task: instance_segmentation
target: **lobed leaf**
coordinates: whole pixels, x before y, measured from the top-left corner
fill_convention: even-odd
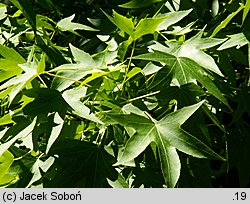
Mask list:
[[[246,37],[244,33],[239,33],[232,35],[228,35],[228,37],[229,39],[220,46],[217,50],[222,50],[227,49],[232,47],[237,46],[237,48],[241,47],[249,43],[249,41]]]
[[[99,31],[96,29],[92,28],[92,27],[77,23],[72,22],[73,18],[74,20],[75,14],[74,14],[70,16],[61,20],[57,23],[57,27],[62,31],[69,31],[74,33],[76,31],[74,30],[78,30],[95,31]]]
[[[132,127],[136,132],[127,142],[123,152],[116,165],[125,164],[129,161],[135,158],[144,151],[149,144],[153,141],[155,142],[159,150],[162,170],[166,183],[170,187],[174,187],[179,179],[180,173],[180,161],[177,153],[175,149],[176,148],[181,151],[192,156],[200,158],[209,158],[213,159],[224,160],[223,158],[212,150],[204,143],[195,137],[181,129],[180,125],[184,123],[203,103],[203,101],[198,103],[181,109],[175,112],[168,114],[158,122],[155,119],[133,114],[108,114],[108,117],[125,127]]]
[[[206,72],[197,63],[190,59],[185,57],[176,57],[167,53],[164,53],[159,51],[155,51],[151,53],[144,54],[134,57],[134,59],[140,59],[153,61],[160,62],[165,64],[169,67],[170,71],[170,73],[173,73],[173,79],[176,79],[179,83],[181,85],[186,84],[191,82],[191,83],[196,80],[200,82],[209,92],[221,101],[227,106],[230,107],[227,101],[220,91],[214,84],[206,75]]]

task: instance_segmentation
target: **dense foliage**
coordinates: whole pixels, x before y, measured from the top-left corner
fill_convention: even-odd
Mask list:
[[[5,187],[187,187],[249,187],[250,183],[250,128],[249,124],[250,118],[250,45],[249,36],[250,18],[248,14],[250,7],[250,0],[75,0],[9,0],[0,2],[0,186]]]

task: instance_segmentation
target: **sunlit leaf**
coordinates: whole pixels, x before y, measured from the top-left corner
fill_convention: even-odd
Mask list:
[[[60,116],[58,113],[55,113],[54,117],[54,121],[53,121],[55,124],[56,125],[52,128],[51,133],[48,140],[46,151],[46,153],[48,153],[51,147],[56,140],[59,136],[63,126],[64,122],[64,121]]]
[[[90,110],[80,99],[86,95],[87,88],[85,87],[81,87],[79,88],[71,89],[64,92],[63,95],[62,95],[65,100],[72,108],[74,110],[73,113],[79,116],[92,121],[102,124],[103,122],[98,119],[94,114],[90,112]]]
[[[221,45],[218,49],[218,50],[222,50],[227,49],[232,47],[237,46],[237,48],[239,48],[249,43],[249,40],[245,37],[244,33],[237,33],[239,34],[229,35],[228,34],[229,39]]]
[[[182,11],[172,12],[161,14],[160,14],[156,17],[163,18],[161,17],[166,17],[166,19],[161,23],[160,24],[157,28],[157,31],[167,30],[169,26],[170,26],[178,22],[188,15],[189,15],[192,10],[193,9],[189,9],[189,10]]]
[[[55,158],[53,157],[49,157],[46,161],[42,161],[39,159],[36,160],[31,169],[31,173],[33,173],[33,175],[29,183],[26,187],[30,187],[33,183],[39,180],[42,176],[41,171],[40,173],[41,169],[43,172],[47,172],[48,170],[53,164],[55,160]]]
[[[14,160],[14,157],[8,150],[4,152],[0,157],[0,185],[2,185],[1,181],[2,181],[7,172],[8,172],[9,168],[10,167]]]
[[[89,26],[87,26],[79,23],[75,23],[71,21],[74,19],[75,15],[76,14],[74,14],[70,16],[61,20],[57,23],[57,26],[60,30],[65,31],[69,31],[74,33],[76,29],[77,30],[83,30],[92,31],[96,31],[98,30],[93,28]]]
[[[2,45],[0,45],[0,55],[4,58],[0,58],[0,82],[12,77],[16,75],[21,74],[23,70],[17,65],[20,64],[25,63],[25,61],[23,57],[13,49],[7,47]]]
[[[0,4],[0,20],[1,20],[7,17],[7,13],[6,15],[7,10],[6,5],[5,5],[1,3]]]
[[[9,94],[10,102],[11,103],[16,96],[25,86],[25,85],[29,83],[39,75],[37,72],[37,64],[34,62],[31,63],[19,64],[19,68],[20,67],[26,72],[13,78],[4,83],[0,86],[0,90],[5,89],[11,87],[11,90]]]
[[[1,144],[0,145],[0,156],[6,151],[10,148],[11,145],[15,143],[18,139],[22,139],[30,134],[31,134],[32,131],[36,122],[36,117],[31,124],[25,128],[20,132],[16,134],[16,135],[6,142]]]
[[[167,43],[168,47],[160,46],[158,49],[158,44],[152,45],[151,48],[155,50],[164,51],[177,57],[186,57],[194,61],[198,64],[206,69],[210,70],[221,76],[223,76],[223,75],[212,57],[208,54],[204,52],[207,49],[211,48],[224,42],[227,39],[207,38],[202,38],[203,30],[201,30],[201,31],[191,38],[186,41],[182,44],[176,43]]]
[[[219,11],[219,1],[217,0],[213,0],[212,5],[212,13],[213,17],[217,15]]]
[[[164,17],[146,18],[139,21],[140,22],[136,25],[135,30],[132,36],[135,40],[138,39],[142,36],[148,34],[153,34],[157,29],[157,28],[159,25],[161,23],[167,18],[169,17],[167,16]]]
[[[147,18],[141,19],[135,26],[131,18],[128,18],[119,14],[115,11],[113,9],[113,17],[112,17],[105,13],[105,14],[109,19],[112,23],[113,23],[120,29],[126,33],[134,40],[136,40],[142,36],[148,34],[153,34],[156,30],[160,23],[162,23],[168,16],[161,17]]]
[[[236,11],[231,13],[232,14],[229,14],[227,18],[222,21],[221,22],[214,30],[211,36],[209,37],[214,37],[221,29],[225,28],[230,21],[244,8],[244,4],[240,4],[240,6]]]
[[[112,23],[116,25],[117,27],[131,36],[133,35],[134,31],[135,27],[134,29],[134,24],[131,18],[128,18],[119,14],[115,11],[113,9],[113,17],[110,16],[104,12],[104,13]]]
[[[250,9],[250,0],[246,0],[245,7],[243,13],[242,19],[242,23],[244,23],[245,20],[248,13]]]

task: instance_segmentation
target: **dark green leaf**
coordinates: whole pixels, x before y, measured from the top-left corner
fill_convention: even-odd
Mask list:
[[[133,0],[124,4],[119,5],[120,7],[127,8],[139,8],[146,7],[152,4],[163,1],[161,0]]]
[[[74,140],[60,140],[55,143],[52,147],[50,151],[50,156],[55,154],[60,157],[56,160],[56,168],[58,169],[54,178],[52,178],[46,185],[46,187],[71,187],[75,186],[82,187],[104,187],[106,178],[108,178],[114,182],[117,178],[118,174],[112,165],[114,163],[115,159],[105,151],[102,147],[98,147],[97,145],[87,142]]]
[[[11,2],[20,10],[21,10],[24,15],[27,19],[29,23],[36,34],[36,14],[32,5],[32,4],[30,0],[10,0],[10,2]]]

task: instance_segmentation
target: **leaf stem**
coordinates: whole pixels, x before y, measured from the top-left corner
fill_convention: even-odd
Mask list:
[[[80,81],[70,78],[58,75],[49,73],[50,72],[44,72],[47,74],[51,76],[52,76],[64,79],[66,80],[70,80],[75,82],[81,84],[81,81]]]
[[[134,39],[132,49],[129,61],[127,68],[127,72],[128,71],[131,65],[132,59],[134,54],[136,41]]]
[[[129,103],[134,101],[137,100],[148,97],[154,95],[158,94],[159,93],[161,92],[159,91],[155,91],[155,92],[147,94],[134,98],[130,99],[125,102],[128,102]]]
[[[122,84],[122,94],[124,90],[124,85],[125,85],[129,70],[130,66],[131,66],[132,60],[134,53],[135,49],[135,45],[136,41],[134,40],[133,42],[132,49],[128,64],[125,68],[125,74]]]
[[[48,88],[46,84],[42,78],[40,77],[42,76],[38,76],[39,79],[46,88]]]

